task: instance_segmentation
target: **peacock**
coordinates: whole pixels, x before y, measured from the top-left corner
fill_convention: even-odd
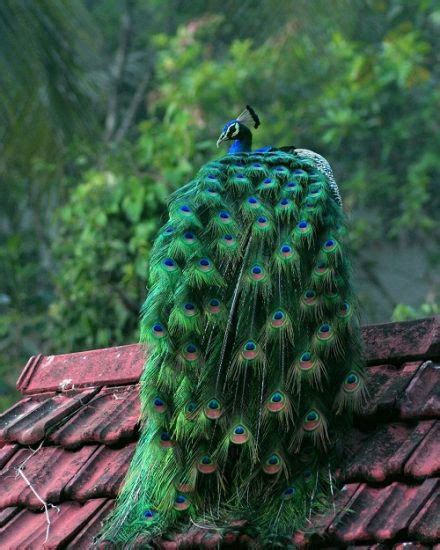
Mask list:
[[[333,473],[340,460],[339,438],[367,398],[360,337],[358,304],[350,282],[351,276],[344,238],[347,231],[339,190],[328,162],[316,152],[293,147],[252,149],[252,129],[257,129],[261,120],[250,105],[237,117],[225,124],[217,143],[232,142],[227,154],[204,165],[193,180],[170,195],[168,220],[160,230],[152,248],[149,272],[149,293],[141,311],[141,340],[147,345],[148,355],[140,385],[141,415],[140,438],[116,506],[103,528],[103,538],[122,547],[136,546],[149,547],[161,536],[187,529],[193,524],[225,532],[238,519],[262,546],[289,539],[296,530],[303,528],[311,514],[325,511],[335,493]]]

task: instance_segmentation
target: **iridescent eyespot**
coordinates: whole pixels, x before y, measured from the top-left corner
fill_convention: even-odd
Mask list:
[[[266,178],[263,180],[263,184],[267,185],[271,184],[273,180],[270,178]]]
[[[292,258],[294,254],[294,250],[293,249],[290,245],[286,244],[283,244],[280,248],[280,253],[283,258],[287,259]]]
[[[204,474],[208,474],[212,473],[217,470],[217,465],[212,459],[209,455],[205,455],[200,458],[200,459],[197,464],[197,468],[200,473]]]
[[[165,331],[163,325],[160,323],[155,323],[152,328],[153,336],[157,338],[161,338],[165,336]]]
[[[349,393],[353,392],[357,390],[360,384],[360,379],[359,377],[356,373],[352,372],[346,376],[343,386],[344,391]]]
[[[210,419],[215,419],[219,418],[222,414],[222,410],[220,402],[218,399],[212,398],[214,399],[209,400],[204,410],[205,416]]]
[[[242,355],[244,359],[249,360],[255,359],[256,358],[258,352],[256,343],[252,340],[248,340],[244,345],[242,351]]]
[[[142,513],[142,514],[144,518],[148,520],[152,520],[155,516],[156,514],[154,510],[150,509],[146,510]]]
[[[295,182],[288,182],[286,185],[287,188],[289,189],[293,189],[297,188],[298,184]]]
[[[207,177],[210,179],[216,179],[216,176],[213,174],[209,174]]]
[[[178,495],[175,500],[174,505],[174,509],[181,511],[184,510],[188,509],[191,503],[189,499],[184,495]]]
[[[313,431],[317,429],[319,427],[320,423],[320,417],[318,412],[312,409],[306,414],[304,418],[303,425],[304,430],[309,431]]]
[[[223,240],[225,244],[225,245],[230,247],[236,244],[236,241],[233,235],[229,234],[227,234],[223,236]]]
[[[187,242],[191,242],[195,240],[195,236],[193,232],[189,231],[188,231],[184,233],[184,238]]]
[[[196,306],[192,303],[189,302],[184,304],[183,308],[185,316],[190,317],[197,315],[197,311]]]
[[[282,410],[286,407],[286,399],[284,394],[280,391],[276,391],[271,394],[266,404],[266,408],[271,412],[278,412]]]
[[[252,196],[253,197],[249,197],[247,201],[250,204],[254,206],[259,204],[259,203],[258,199]]]
[[[265,276],[265,272],[263,267],[257,264],[256,264],[251,267],[250,272],[251,279],[255,281],[259,281],[263,279]]]
[[[257,219],[257,223],[259,227],[263,228],[267,227],[269,222],[267,217],[265,216],[259,216]]]
[[[314,290],[310,289],[307,289],[303,294],[301,299],[302,303],[306,305],[307,306],[312,306],[316,304],[318,300],[318,298],[317,294]]]
[[[173,233],[175,230],[174,228],[170,226],[171,227],[167,227],[164,231],[164,233],[168,235]]]
[[[175,261],[171,258],[167,258],[163,260],[163,265],[167,271],[174,271],[177,269],[177,265]]]
[[[223,221],[228,220],[230,220],[230,214],[226,211],[221,211],[219,214],[219,216]]]
[[[214,298],[213,298],[208,301],[208,306],[207,308],[209,313],[214,314],[216,314],[220,312],[221,310],[221,303],[218,299]]]
[[[312,235],[313,231],[313,226],[305,220],[303,218],[296,226],[294,230],[294,234],[297,236],[305,237],[309,237]]]
[[[330,239],[325,242],[325,248],[328,250],[334,249],[336,245],[335,241],[331,239]]]
[[[159,413],[162,413],[166,411],[167,407],[166,402],[165,404],[164,400],[159,397],[156,397],[153,401],[154,410]]]
[[[349,303],[347,302],[343,302],[336,313],[337,317],[341,318],[345,318],[349,316],[351,312],[351,307]]]
[[[328,265],[323,261],[318,261],[315,267],[315,271],[319,273],[322,273],[326,271],[328,267]]]
[[[287,206],[290,202],[287,198],[283,198],[280,202],[280,204],[282,207]]]
[[[271,320],[271,326],[275,328],[278,328],[284,326],[287,320],[287,318],[285,314],[282,310],[276,310],[273,314]]]
[[[300,356],[299,365],[301,369],[302,370],[306,371],[310,369],[314,366],[314,364],[312,360],[312,354],[309,352],[305,352]]]
[[[239,424],[234,427],[230,436],[231,443],[232,442],[236,444],[242,444],[246,443],[249,439],[249,433],[243,425]]]
[[[200,271],[207,272],[211,271],[213,268],[213,266],[211,262],[208,258],[203,258],[198,261],[198,268]]]
[[[165,448],[170,448],[174,446],[175,442],[171,440],[171,435],[167,432],[165,431],[160,434],[160,447]]]
[[[332,337],[332,328],[328,323],[324,323],[318,328],[318,332],[317,335],[320,340],[326,340]]]
[[[266,461],[263,466],[263,470],[266,474],[273,475],[277,473],[281,470],[282,466],[282,461],[279,455],[275,453],[273,453]]]
[[[190,343],[185,346],[184,347],[183,355],[185,360],[190,362],[195,361],[199,358],[198,349],[196,345],[192,343]]]
[[[191,213],[191,210],[189,206],[188,205],[184,205],[180,207],[180,211],[184,213],[185,214]]]

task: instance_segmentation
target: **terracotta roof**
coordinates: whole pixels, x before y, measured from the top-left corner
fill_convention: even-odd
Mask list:
[[[30,359],[16,384],[25,398],[0,416],[0,548],[89,548],[113,502],[124,476],[135,446],[139,411],[137,382],[144,363],[143,351],[137,344],[121,347],[55,356],[37,356]],[[326,516],[316,518],[309,532],[295,535],[295,543],[312,547],[401,548],[430,548],[440,541],[440,330],[440,317],[410,322],[368,326],[363,329],[371,395],[369,406],[348,435],[346,443],[347,468],[344,474],[344,485],[335,502],[335,507]],[[218,534],[194,530],[172,541],[162,543],[163,548],[192,547],[199,545],[216,547]],[[226,540],[237,545],[236,535],[232,530]],[[48,504],[47,515],[40,499]]]

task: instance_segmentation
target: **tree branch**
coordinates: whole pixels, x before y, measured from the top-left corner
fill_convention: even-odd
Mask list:
[[[127,0],[125,3],[125,9],[121,17],[120,31],[119,36],[119,45],[116,52],[113,66],[111,70],[112,81],[112,85],[108,100],[106,120],[105,125],[104,140],[108,142],[112,137],[116,127],[118,115],[118,94],[120,85],[125,69],[127,58],[130,36],[132,32],[133,24],[133,0]]]
[[[114,143],[117,144],[123,140],[129,129],[140,105],[146,93],[152,74],[152,64],[150,63],[142,79],[139,83],[127,110],[117,131],[114,138]]]

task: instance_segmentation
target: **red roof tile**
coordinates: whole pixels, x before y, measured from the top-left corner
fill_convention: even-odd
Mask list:
[[[87,351],[63,355],[51,356],[36,356],[31,358],[27,364],[17,382],[17,389],[24,394],[29,394],[67,389],[78,387],[128,384],[138,381],[144,362],[144,351],[140,345],[135,344],[124,346]]]
[[[395,478],[403,474],[406,462],[417,449],[434,424],[433,420],[420,422],[414,426],[402,423],[394,423],[382,425],[369,437],[365,441],[350,462],[347,472],[347,480],[362,479],[377,482],[382,482],[387,479]],[[426,444],[427,450],[431,453],[440,451],[440,441],[434,441],[430,437]],[[435,475],[438,464],[435,458],[426,467],[426,476]]]
[[[90,548],[114,502],[132,455],[138,434],[139,403],[137,383],[144,364],[144,352],[139,345],[58,356],[32,358],[19,378],[18,387],[27,397],[0,416],[0,548]],[[308,532],[295,534],[295,542],[300,546],[335,548],[345,547],[368,548],[429,548],[440,540],[439,523],[440,419],[439,317],[415,322],[371,326],[363,329],[368,364],[370,401],[367,409],[346,437],[346,468],[342,464],[339,477],[348,482],[335,500],[335,514],[332,509],[324,516],[315,518]],[[216,547],[219,542],[219,533],[193,527],[188,531],[160,544],[162,548]],[[50,526],[48,542],[44,544],[48,524],[40,501],[16,469],[24,463],[23,472],[39,496],[60,509],[49,507]],[[248,537],[232,526],[222,540],[233,547],[244,543]]]
[[[416,372],[423,363],[420,361],[405,363],[401,366],[389,365],[381,365],[373,366],[368,369],[369,379],[369,401],[364,415],[378,415],[387,416],[394,415],[398,406],[397,397],[403,393]]]
[[[0,432],[0,441],[15,441],[25,445],[30,445],[40,441],[51,428],[61,423],[65,422],[68,417],[90,400],[93,395],[97,393],[98,388],[92,388],[76,394],[70,397],[66,395],[60,394],[52,395],[46,398],[41,396],[30,398],[23,400],[9,410],[1,417]]]
[[[424,504],[411,522],[408,531],[409,535],[426,541],[432,543],[440,540],[440,495],[437,484],[437,490],[433,491],[430,497]]]
[[[46,501],[53,503],[61,502],[65,487],[83,465],[96,451],[97,446],[85,446],[76,452],[71,452],[58,447],[44,446],[34,453],[30,450],[24,448],[17,452],[7,464],[0,474],[0,482],[2,489],[0,496],[0,508],[12,506],[23,506],[35,509],[41,509],[41,503],[24,479],[15,470],[27,459],[24,470],[25,475],[37,493]]]
[[[362,334],[364,340],[365,356],[369,364],[392,363],[401,363],[408,359],[428,359],[440,356],[440,315],[430,318],[406,322],[380,324],[363,327]]]
[[[34,513],[25,509],[16,514],[0,531],[0,537],[1,547],[7,549],[35,549],[39,548],[52,549],[63,547],[75,537],[86,523],[103,505],[105,499],[94,499],[82,505],[76,502],[65,502],[58,510],[54,508],[49,509],[50,526],[48,539],[46,543],[47,523],[44,513]]]
[[[20,448],[19,445],[9,444],[4,444],[0,443],[0,470],[6,464],[16,451]]]
[[[89,520],[82,528],[76,536],[67,547],[70,550],[90,550],[93,543],[94,539],[99,533],[102,527],[102,522],[114,506],[114,500],[108,500],[96,513],[90,516]]]
[[[439,447],[440,437],[440,421],[436,421],[412,454],[408,461],[405,463],[404,472],[407,476],[411,476],[417,478],[433,477],[440,474],[440,451]]]
[[[390,540],[397,536],[406,532],[412,520],[425,504],[428,505],[429,498],[438,487],[438,479],[427,479],[420,485],[409,485],[402,483],[394,482],[384,487],[372,487],[362,483],[347,506],[348,510],[342,513],[330,527],[328,531],[338,542],[349,543],[356,541],[377,541]]]
[[[77,500],[81,502],[94,498],[105,496],[115,498],[126,473],[129,464],[135,448],[135,442],[119,449],[113,449],[102,445],[97,452],[93,454],[90,458],[64,488],[64,494],[68,499]]]
[[[140,412],[138,394],[139,389],[137,385],[112,388],[105,388],[84,407],[57,430],[50,435],[51,442],[66,448],[74,448],[82,445],[96,442],[109,445],[126,440],[134,440],[136,433]]]
[[[427,417],[436,417],[440,416],[440,388],[439,379],[440,365],[436,365],[431,361],[425,361],[417,371],[416,375],[412,378],[405,391],[400,404],[400,410],[402,418]]]

